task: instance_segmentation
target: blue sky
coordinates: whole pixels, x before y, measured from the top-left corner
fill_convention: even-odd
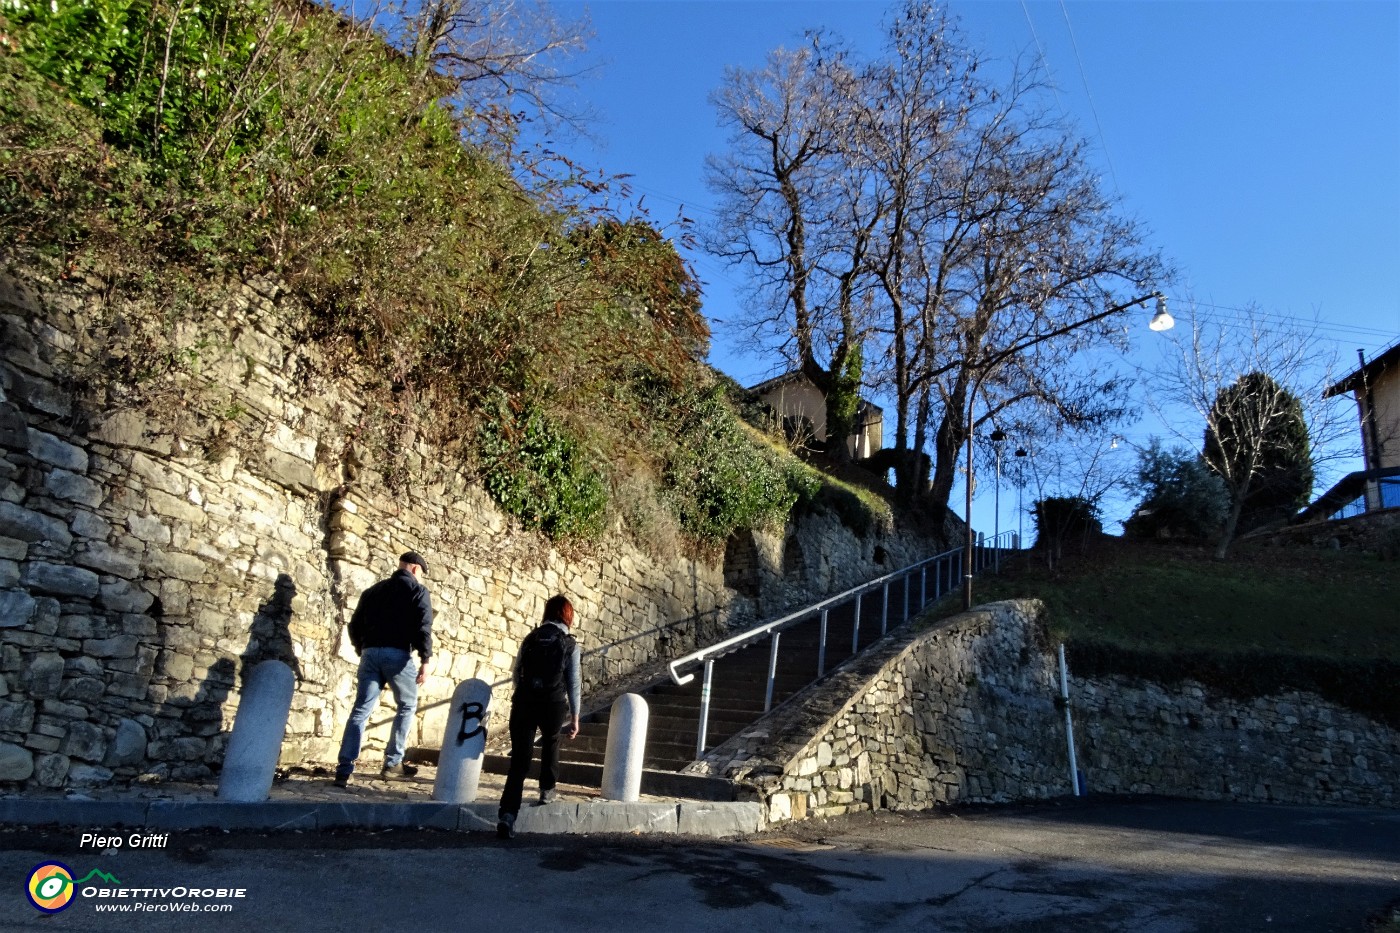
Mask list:
[[[1209,317],[1228,322],[1250,302],[1281,316],[1317,322],[1350,366],[1359,347],[1372,357],[1400,336],[1400,3],[1387,2],[1055,2],[953,1],[950,6],[971,43],[995,59],[1043,55],[1058,90],[1053,100],[1091,141],[1104,182],[1182,271],[1173,299],[1194,298]],[[877,50],[886,3],[878,2],[759,2],[755,0],[596,0],[590,3],[554,3],[564,16],[588,11],[595,34],[588,58],[601,66],[579,84],[578,96],[596,112],[596,144],[574,141],[560,146],[609,173],[627,173],[657,222],[672,218],[683,203],[687,215],[703,223],[713,200],[702,181],[703,159],[726,144],[708,99],[728,66],[755,67],[774,46],[794,44],[805,27],[827,27],[866,52]],[[716,323],[712,363],[746,384],[773,374],[781,360],[737,348],[722,322],[736,318],[743,275],[701,254],[691,254],[705,287],[705,311]],[[1144,423],[1121,432],[1141,442],[1160,427]],[[978,512],[990,511],[990,494],[979,495]],[[1003,494],[1002,528],[1008,527],[1007,495]]]

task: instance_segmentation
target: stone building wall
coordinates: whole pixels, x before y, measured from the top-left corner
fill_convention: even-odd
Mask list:
[[[826,682],[795,697],[771,717],[710,752],[694,770],[733,777],[765,802],[769,822],[874,809],[924,809],[940,804],[1042,799],[1073,793],[1056,659],[1041,635],[1038,602],[1010,601],[985,606],[934,625],[902,632]],[[1070,682],[1079,765],[1090,792],[1291,803],[1396,806],[1395,775],[1400,772],[1400,732],[1307,694],[1290,693],[1243,702],[1216,697],[1194,681],[1169,686],[1114,677]]]
[[[204,322],[173,321],[177,338],[198,363],[154,379],[169,402],[155,412],[123,404],[117,388],[92,382],[113,317],[104,282],[52,282],[33,272],[0,277],[0,785],[57,787],[137,778],[199,778],[217,769],[236,708],[241,671],[248,663],[274,656],[292,663],[299,680],[283,750],[284,762],[333,761],[354,689],[355,659],[343,629],[360,591],[394,569],[398,553],[411,548],[426,554],[435,609],[435,655],[409,744],[438,745],[455,683],[473,676],[505,687],[515,649],[554,592],[567,592],[576,603],[587,699],[723,634],[754,614],[883,572],[874,552],[923,556],[929,545],[893,533],[866,542],[820,513],[752,540],[754,586],[741,597],[725,583],[722,562],[649,556],[616,531],[589,558],[562,554],[500,513],[478,485],[420,445],[407,458],[424,479],[396,496],[356,438],[365,410],[352,389],[323,385],[312,392],[297,373],[318,371],[315,351],[284,323],[293,318],[275,281],[255,280],[210,289]],[[784,541],[842,560],[841,572],[784,573]],[[381,744],[393,713],[388,701],[371,721],[370,745]],[[498,688],[493,713],[505,710],[508,690]]]

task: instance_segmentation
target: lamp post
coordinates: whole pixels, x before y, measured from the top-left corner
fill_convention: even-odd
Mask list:
[[[1018,506],[1017,504],[1018,517],[1017,546],[1019,550],[1024,548],[1023,523],[1023,513],[1024,465],[1018,465],[1017,476]],[[1023,447],[1018,447],[1014,453],[1014,457],[1021,458],[1028,456],[1028,451]]]
[[[999,547],[996,542],[999,538],[999,520],[1000,516],[999,499],[1001,468],[1001,461],[1004,443],[1008,436],[998,428],[993,430],[989,436],[989,440],[994,444],[995,456],[994,518],[994,528],[993,547]]]
[[[1148,327],[1154,331],[1165,331],[1175,324],[1167,310],[1166,297],[1160,292],[1154,291],[1080,320],[1026,339],[989,357],[981,362],[968,394],[967,419],[965,423],[966,439],[966,496],[965,509],[966,539],[963,562],[964,566],[963,610],[972,608],[972,586],[974,563],[974,534],[971,515],[974,477],[973,454],[973,432],[976,396],[984,378],[1002,363],[1032,346],[1104,319],[1123,310],[1156,298],[1156,309]]]

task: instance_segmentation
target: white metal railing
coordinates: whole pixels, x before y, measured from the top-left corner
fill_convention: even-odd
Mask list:
[[[828,617],[830,610],[849,601],[853,602],[852,658],[858,653],[863,596],[881,589],[880,629],[882,637],[888,630],[890,585],[903,578],[903,612],[899,621],[906,621],[930,603],[957,589],[961,575],[964,547],[958,547],[931,557],[798,610],[671,661],[667,669],[675,685],[686,685],[694,680],[694,673],[680,674],[680,668],[697,663],[704,664],[696,757],[703,756],[706,744],[714,662],[767,636],[772,636],[765,694],[765,713],[771,710],[779,659],[780,638],[783,631],[820,613],[820,623],[816,680],[825,675]],[[974,547],[974,571],[999,572],[1001,551],[1013,548],[1016,535],[1009,530]],[[917,586],[917,601],[911,610],[911,593]]]

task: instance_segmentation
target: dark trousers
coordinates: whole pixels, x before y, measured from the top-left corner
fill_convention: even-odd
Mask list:
[[[554,788],[557,783],[560,731],[569,710],[567,698],[526,699],[518,694],[512,704],[509,722],[511,745],[510,765],[500,806],[500,813],[518,814],[521,805],[524,783],[532,761],[534,737],[538,731],[541,736],[541,764],[538,784],[541,793]]]

